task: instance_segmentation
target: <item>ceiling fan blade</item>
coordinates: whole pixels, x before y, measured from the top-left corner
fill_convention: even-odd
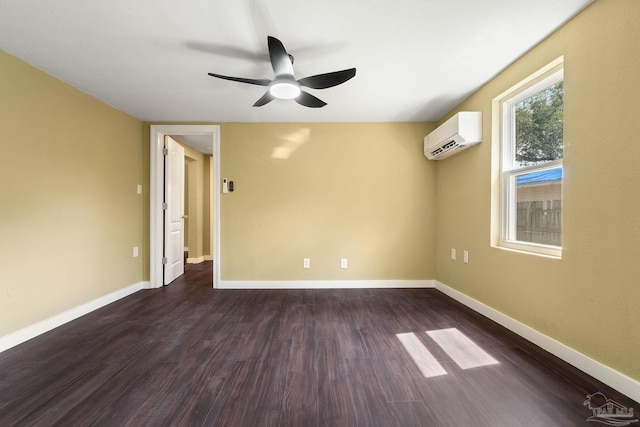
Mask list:
[[[315,75],[298,80],[298,83],[302,86],[309,87],[315,89],[323,89],[332,87],[343,83],[354,77],[356,74],[356,69],[354,68],[333,72]]]
[[[262,86],[267,86],[272,82],[267,79],[254,79],[235,77],[226,76],[213,73],[208,73],[208,75],[218,78],[238,82],[252,84]]]
[[[274,37],[268,35],[268,46],[270,59],[275,75],[278,76],[286,75],[293,76],[293,65],[289,56],[281,41]]]
[[[265,105],[275,99],[275,97],[269,92],[271,91],[267,91],[264,95],[253,104],[254,107],[259,107]]]
[[[306,92],[302,91],[299,96],[293,99],[299,104],[307,107],[314,108],[320,108],[327,105],[325,102],[310,94]]]

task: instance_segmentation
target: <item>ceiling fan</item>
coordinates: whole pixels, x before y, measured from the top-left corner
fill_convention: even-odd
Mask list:
[[[315,75],[296,80],[294,76],[293,67],[294,58],[286,50],[281,41],[274,37],[268,35],[268,46],[270,59],[275,75],[275,79],[254,79],[228,76],[212,73],[207,74],[221,79],[269,87],[268,91],[254,103],[254,107],[262,106],[276,99],[293,99],[299,104],[307,107],[318,108],[325,106],[325,102],[302,90],[301,87],[308,87],[314,89],[324,89],[339,85],[354,77],[357,69],[352,68],[339,71]]]

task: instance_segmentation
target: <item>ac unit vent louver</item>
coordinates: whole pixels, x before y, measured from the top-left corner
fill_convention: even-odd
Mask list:
[[[479,143],[482,141],[482,112],[459,112],[452,117],[424,138],[424,153],[427,158],[431,160],[438,160],[443,159]]]

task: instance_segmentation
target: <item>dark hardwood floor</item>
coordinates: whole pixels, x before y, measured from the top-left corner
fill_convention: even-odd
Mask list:
[[[253,291],[217,290],[211,289],[211,263],[188,266],[186,274],[166,288],[139,292],[0,354],[0,426],[317,426],[510,426],[584,426],[592,412],[583,404],[587,395],[598,391],[625,406],[640,410],[640,405],[435,290],[384,289],[372,290],[275,290]],[[456,328],[499,363],[463,370],[425,331]],[[426,378],[396,335],[414,333],[420,350],[427,349],[447,374]]]

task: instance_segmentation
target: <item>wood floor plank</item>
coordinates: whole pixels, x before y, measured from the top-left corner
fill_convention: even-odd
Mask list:
[[[348,390],[348,394],[351,405],[348,420],[348,425],[357,426],[393,426],[398,425],[398,420],[396,420],[393,412],[382,388],[375,374],[375,367],[370,359],[345,359],[346,371],[346,376],[343,386]]]
[[[141,291],[0,354],[0,426],[228,426],[232,427],[279,426],[455,426],[504,427],[523,426],[585,426],[591,413],[583,404],[587,394],[599,391],[624,406],[640,412],[639,404],[434,289],[213,290],[211,262],[187,266],[185,275],[162,289]],[[455,336],[464,335],[499,363],[485,366],[453,362],[460,347],[457,338],[451,341],[454,350],[433,340],[427,331],[450,330]],[[423,346],[447,373],[426,379],[399,340],[398,334],[414,334],[416,346]]]
[[[12,405],[4,410],[0,410],[0,419],[4,425],[49,426],[58,420],[65,418],[67,412],[88,395],[94,392],[113,376],[117,369],[115,366],[105,366],[97,365],[90,368],[82,368],[68,374],[63,381],[58,381],[54,383],[31,385],[31,393],[27,396],[22,396],[11,401]]]
[[[320,340],[316,344],[316,352],[317,394],[320,425],[324,426],[333,425],[348,425],[351,404],[348,392],[343,383],[346,373],[345,359],[341,357],[339,345],[335,339]]]
[[[429,427],[443,425],[442,421],[435,418],[433,414],[428,411],[422,401],[400,401],[396,402],[390,402],[389,405],[399,425],[403,427]]]
[[[281,427],[297,427],[301,426],[312,427],[319,427],[319,415],[318,411],[316,374],[313,372],[289,372],[287,376],[282,405],[278,425]]]
[[[140,392],[139,383],[146,384],[149,380],[149,366],[153,366],[159,363],[163,354],[161,341],[149,346],[144,352],[139,352],[135,358],[114,364],[119,369],[103,383],[88,395],[86,395],[70,408],[61,419],[51,425],[67,426],[84,425],[92,425],[106,416],[113,414],[133,415],[137,404],[143,404],[146,395]],[[127,407],[118,406],[114,403],[122,400],[126,395]]]
[[[230,373],[217,398],[214,402],[205,421],[205,425],[254,426],[276,426],[280,415],[286,380],[288,360],[288,353],[290,342],[283,342],[273,341],[268,348],[269,356],[262,360],[246,360],[238,361]]]
[[[206,418],[209,412],[236,362],[211,358],[213,359],[203,362],[195,372],[192,377],[186,377],[183,381],[189,385],[188,389],[175,401],[173,412],[162,420],[165,425],[190,427],[205,425]]]

